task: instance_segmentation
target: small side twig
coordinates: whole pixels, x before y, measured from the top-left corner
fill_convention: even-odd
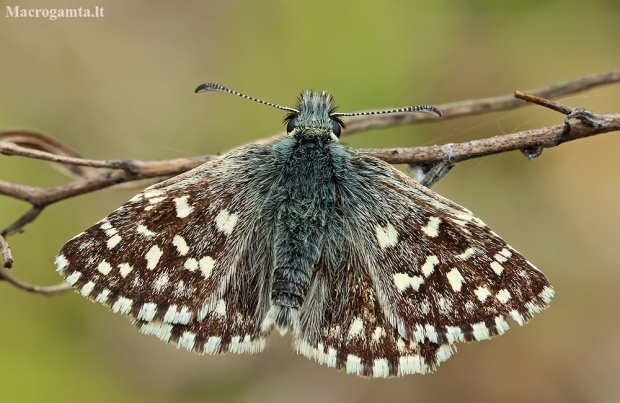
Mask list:
[[[0,268],[0,281],[6,281],[18,288],[30,292],[50,296],[63,293],[71,289],[70,285],[65,282],[51,286],[45,287],[30,284],[18,279],[9,273],[7,269],[11,268],[13,264],[13,259],[9,245],[0,234],[0,254],[2,255],[4,263]]]
[[[3,267],[6,268],[11,268],[13,264],[13,259],[10,248],[4,237],[0,235],[0,254],[2,255],[3,259]]]
[[[513,93],[515,98],[525,100],[523,101],[534,103],[545,107],[561,113],[567,115],[571,113],[574,109],[558,102],[546,99],[536,95],[517,90]]]
[[[562,133],[556,133],[545,140],[542,144],[531,147],[527,147],[520,150],[531,160],[537,158],[542,153],[543,149],[557,146],[565,140],[571,131],[570,119],[578,119],[586,125],[594,129],[601,129],[607,126],[603,116],[597,115],[583,108],[572,108],[555,101],[548,100],[532,94],[524,93],[520,91],[515,91],[515,97],[548,108],[566,115]],[[611,129],[614,130],[612,124]]]
[[[65,282],[50,286],[43,286],[33,285],[18,279],[11,275],[4,267],[0,267],[0,279],[8,282],[16,287],[25,291],[43,295],[47,296],[51,296],[64,293],[71,290],[71,286]]]

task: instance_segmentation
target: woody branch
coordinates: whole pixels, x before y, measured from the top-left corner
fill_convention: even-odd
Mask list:
[[[451,166],[466,160],[509,151],[519,150],[531,159],[539,156],[543,149],[556,146],[565,142],[614,131],[620,131],[620,113],[598,114],[579,108],[573,108],[547,99],[576,93],[599,86],[620,82],[620,70],[589,76],[567,82],[555,84],[548,87],[496,97],[456,102],[436,106],[443,112],[443,118],[454,118],[516,108],[531,102],[554,110],[566,115],[562,124],[461,143],[438,146],[399,148],[361,149],[358,153],[377,157],[387,162],[428,167],[447,163]],[[10,247],[4,238],[18,232],[27,224],[36,219],[46,206],[69,198],[120,184],[146,179],[161,179],[187,171],[215,157],[211,155],[206,156],[158,161],[116,160],[93,160],[81,158],[77,153],[47,135],[29,130],[10,130],[0,132],[0,154],[38,159],[52,162],[62,171],[77,179],[64,185],[48,188],[34,187],[0,180],[0,194],[24,201],[31,205],[31,209],[6,228],[0,234],[0,251],[5,265],[0,267],[0,278],[23,290],[46,295],[53,295],[67,291],[71,287],[66,283],[45,287],[28,284],[14,277],[7,269],[14,265]],[[359,116],[349,118],[346,122],[348,129],[342,134],[347,135],[372,129],[437,120],[433,115],[409,114]],[[257,143],[272,143],[283,136],[283,132],[274,136],[257,141]]]

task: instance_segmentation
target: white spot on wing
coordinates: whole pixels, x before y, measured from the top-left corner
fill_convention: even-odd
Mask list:
[[[122,277],[126,277],[132,270],[133,269],[132,266],[127,263],[123,263],[119,265],[119,270]]]
[[[328,352],[326,357],[325,358],[325,362],[327,366],[331,367],[335,367],[337,362],[337,350],[332,347],[328,347]]]
[[[151,205],[157,204],[158,203],[166,199],[165,195],[164,197],[157,197],[151,198],[148,200]],[[152,206],[147,207],[147,211],[148,210],[152,208]]]
[[[180,255],[183,256],[187,254],[189,250],[189,247],[186,242],[184,238],[178,235],[176,235],[173,239],[173,244],[177,249]]]
[[[428,277],[434,270],[435,265],[439,263],[437,256],[433,255],[429,256],[428,256],[424,264],[422,265],[421,270],[425,277]]]
[[[227,235],[231,234],[238,220],[238,215],[234,213],[230,213],[225,209],[224,209],[216,216],[215,221],[217,229]]]
[[[436,354],[436,357],[438,362],[442,362],[446,360],[453,354],[455,347],[450,345],[445,345],[445,344],[441,346],[440,346]]]
[[[509,330],[509,326],[506,320],[501,316],[499,316],[495,318],[495,324],[499,335],[503,334],[504,333],[508,330]]]
[[[80,291],[80,294],[86,297],[88,297],[94,288],[95,284],[93,281],[90,281],[84,285]]]
[[[504,269],[502,265],[495,261],[492,261],[490,265],[493,270],[497,275],[501,275]]]
[[[378,343],[381,339],[383,337],[386,335],[384,328],[378,326],[374,331],[372,337],[372,341]]]
[[[240,336],[235,336],[231,339],[231,343],[229,347],[229,351],[238,353],[249,352],[251,351],[252,343],[250,335],[245,335],[242,341]]]
[[[361,363],[361,358],[350,353],[347,357],[346,368],[346,372],[348,373],[361,374],[363,367]]]
[[[226,317],[226,304],[224,300],[223,299],[219,299],[221,300],[218,300],[214,309],[213,312],[217,314],[222,317]]]
[[[212,271],[215,264],[215,260],[209,256],[204,256],[199,262],[200,269],[204,277],[207,278],[210,276]]]
[[[448,279],[451,286],[454,291],[458,292],[461,290],[462,284],[464,279],[459,271],[455,268],[454,267],[451,271],[446,274],[446,276]]]
[[[154,335],[160,339],[167,342],[171,338],[172,330],[173,326],[169,324],[165,323],[157,322],[150,322],[143,325],[140,329],[141,333],[147,334]]]
[[[441,219],[437,217],[430,217],[429,220],[425,226],[421,228],[424,233],[430,237],[437,237],[439,232],[438,233],[440,222],[441,224]]]
[[[101,261],[97,267],[97,270],[104,275],[108,275],[112,269],[112,267],[107,261],[103,260],[104,261]]]
[[[509,314],[512,318],[514,320],[521,326],[525,323],[525,321],[522,315],[516,310],[513,310],[509,312]]]
[[[216,336],[211,336],[205,344],[204,347],[204,353],[207,354],[215,354],[219,352],[219,348],[221,343],[221,338]]]
[[[485,340],[490,338],[489,330],[484,322],[480,322],[472,325],[473,333],[474,337],[479,341],[481,340]]]
[[[95,299],[96,302],[102,303],[106,303],[107,300],[110,293],[110,290],[108,289],[104,289]]]
[[[376,237],[381,249],[383,250],[387,248],[395,246],[398,242],[398,233],[390,222],[386,227],[382,227],[377,225],[375,229],[376,233]]]
[[[446,335],[449,344],[452,344],[458,341],[465,341],[464,336],[459,327],[453,326],[446,326]]]
[[[436,299],[436,304],[439,309],[440,313],[447,315],[451,313],[452,311],[452,301],[442,296],[441,296]],[[435,338],[434,342],[437,342]]]
[[[163,253],[160,248],[156,245],[153,245],[150,249],[145,256],[145,257],[147,261],[147,269],[151,270],[155,268],[161,257]]]
[[[192,258],[188,258],[185,262],[184,264],[184,268],[192,272],[198,269],[198,262],[196,259]]]
[[[494,258],[497,262],[502,263],[506,262],[507,260],[506,258],[498,253],[494,255]]]
[[[426,366],[422,357],[418,355],[412,356],[401,356],[399,359],[398,371],[398,375],[400,376],[417,373],[426,373]]]
[[[355,320],[351,323],[348,334],[348,339],[349,339],[363,335],[364,327],[363,320],[358,317],[354,319]]]
[[[430,325],[431,324],[426,324],[424,327],[425,332],[428,339],[433,342],[436,343],[438,342],[437,338],[438,336],[437,332],[434,326]],[[441,297],[437,300],[440,305],[445,303],[445,298]]]
[[[182,347],[187,349],[191,351],[194,345],[195,341],[196,334],[188,331],[185,331],[179,339],[178,343],[178,347]]]
[[[113,312],[118,312],[122,314],[126,314],[130,312],[134,300],[123,297],[119,297],[117,301],[113,304],[112,308],[111,308]]]
[[[491,294],[487,287],[483,286],[479,286],[474,292],[478,298],[481,302],[484,302],[489,295]]]
[[[505,303],[511,298],[511,294],[510,293],[507,289],[501,289],[496,295],[496,297],[500,302]]]
[[[373,376],[376,378],[385,378],[389,376],[389,366],[388,361],[385,357],[381,359],[375,359],[373,365]]]
[[[165,194],[164,193],[164,191],[157,189],[146,189],[144,193],[143,193],[145,197],[150,199],[151,198]]]
[[[178,296],[187,296],[186,293],[186,288],[185,284],[183,280],[180,280],[176,283],[175,288],[175,294]]]
[[[545,302],[549,303],[551,299],[552,299],[555,293],[553,289],[549,287],[546,286],[541,292],[539,295]]]
[[[395,285],[402,293],[406,288],[411,287],[417,292],[420,286],[424,282],[423,278],[419,276],[415,276],[411,277],[404,273],[397,273],[393,275]]]
[[[71,285],[75,284],[80,277],[82,273],[78,271],[75,271],[65,279]]]
[[[175,205],[176,207],[177,217],[181,218],[185,218],[186,217],[192,212],[194,208],[187,203],[189,196],[186,196],[188,195],[177,198],[174,199]]]
[[[151,321],[154,317],[157,312],[157,304],[153,303],[147,303],[143,304],[137,316],[137,319],[147,321]]]
[[[136,231],[137,232],[142,235],[145,236],[150,237],[155,235],[155,233],[151,231],[145,226],[142,224],[141,224],[137,226]]]
[[[507,248],[503,248],[499,253],[501,255],[507,258],[511,257],[512,256],[512,252]]]
[[[55,263],[57,267],[57,271],[60,272],[62,272],[68,265],[68,260],[63,256],[65,255],[58,255],[55,260]]]
[[[159,292],[167,286],[169,282],[169,275],[166,273],[162,273],[155,281],[153,284],[154,289],[158,292]]]
[[[458,259],[465,260],[472,256],[476,253],[476,249],[472,247],[471,247],[467,249],[462,253],[456,256]]]
[[[191,312],[183,305],[180,310],[177,310],[177,305],[171,305],[165,315],[163,321],[167,323],[176,323],[187,324],[191,320],[192,316]]]
[[[107,247],[110,249],[114,248],[122,239],[117,233],[116,235],[115,235],[108,239],[107,243]]]

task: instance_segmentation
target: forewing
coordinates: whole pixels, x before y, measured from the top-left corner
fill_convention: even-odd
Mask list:
[[[154,334],[163,339],[200,352],[214,353],[231,349],[235,351],[258,351],[264,344],[259,322],[268,301],[268,291],[264,290],[271,265],[270,231],[265,230],[259,237],[255,230],[261,219],[260,213],[261,197],[268,190],[272,180],[270,146],[248,146],[207,163],[191,171],[147,188],[100,222],[72,239],[64,246],[57,257],[58,269],[78,292],[91,299],[109,306],[113,311],[130,315],[143,332]]]
[[[429,341],[440,344],[487,339],[508,330],[506,318],[510,316],[521,325],[547,306],[553,295],[553,290],[543,274],[469,211],[420,185],[389,165],[372,157],[361,157],[350,160],[349,175],[343,193],[349,206],[342,210],[353,213],[344,216],[351,227],[360,229],[352,234],[351,248],[366,261],[361,264],[368,270],[381,308],[390,322],[405,339],[422,343]]]

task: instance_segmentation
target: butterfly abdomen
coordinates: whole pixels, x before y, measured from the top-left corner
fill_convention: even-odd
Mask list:
[[[318,141],[288,142],[289,153],[281,153],[283,160],[280,178],[274,185],[270,204],[275,210],[275,241],[273,247],[274,262],[271,289],[271,303],[272,307],[267,315],[267,322],[275,321],[275,325],[283,332],[296,325],[299,310],[305,299],[315,273],[315,268],[322,254],[322,247],[329,219],[334,210],[334,189],[332,162],[328,148],[324,146]]]

